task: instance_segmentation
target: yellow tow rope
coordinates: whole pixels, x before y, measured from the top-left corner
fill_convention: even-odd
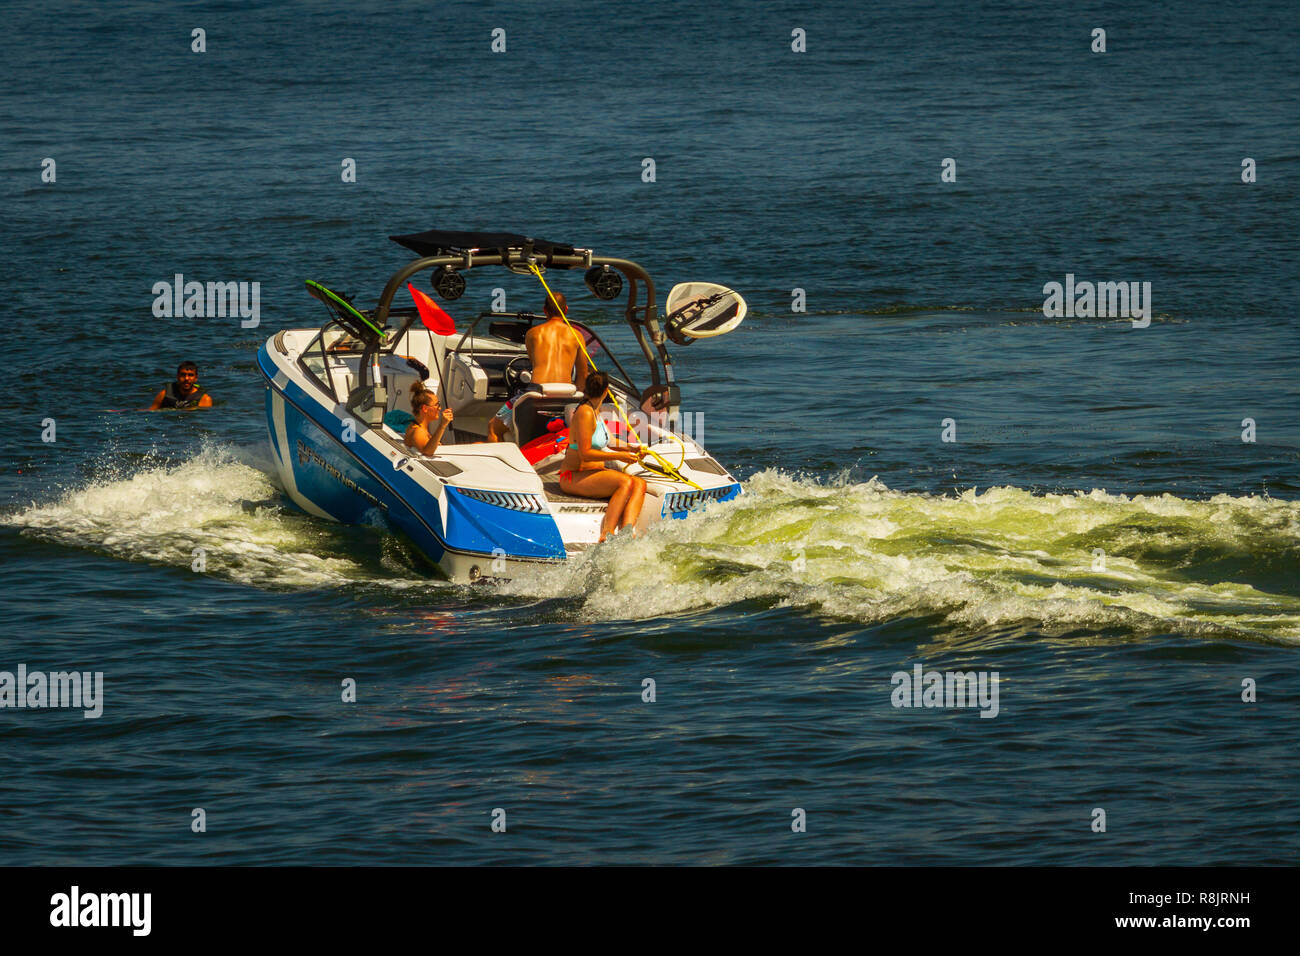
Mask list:
[[[584,337],[573,328],[564,309],[559,305],[536,264],[529,262],[529,268],[541,283],[549,299],[574,335],[585,358],[592,369],[596,371],[596,366],[585,346]],[[648,454],[654,457],[669,477],[687,484],[698,490],[702,490],[702,486],[680,474],[679,467],[684,463],[686,451],[685,445],[677,435],[669,429],[664,431],[682,446],[682,459],[679,466],[675,466],[648,446],[643,446]],[[626,428],[629,437],[635,433],[615,392],[611,388],[609,394]]]

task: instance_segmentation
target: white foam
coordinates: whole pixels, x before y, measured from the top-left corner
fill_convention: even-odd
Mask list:
[[[257,586],[297,588],[337,586],[372,577],[356,562],[326,549],[329,527],[280,508],[276,487],[266,472],[248,463],[238,449],[207,448],[193,458],[177,465],[150,465],[125,478],[95,481],[52,502],[3,517],[4,523],[59,544],[102,551],[120,558],[193,568],[197,549],[202,549],[207,573]]]
[[[1052,630],[1118,628],[1149,634],[1158,630],[1300,641],[1300,598],[1263,592],[1240,582],[1197,582],[1180,567],[1191,553],[1249,554],[1256,548],[1297,547],[1300,503],[1221,495],[1207,501],[1109,494],[1104,491],[1039,495],[1007,486],[949,496],[895,493],[877,480],[854,484],[842,478],[822,484],[768,471],[752,477],[743,496],[683,522],[667,521],[639,540],[618,539],[591,552],[583,565],[512,582],[511,591],[539,595],[562,593],[577,602],[584,617],[635,620],[758,599],[870,623],[939,613],[956,630],[1022,625]],[[1094,570],[1094,547],[1106,550],[1104,570]],[[1271,540],[1260,540],[1261,525],[1272,527]],[[1171,550],[1167,558],[1154,545]]]
[[[1049,630],[1119,628],[1142,633],[1172,631],[1300,641],[1300,597],[1267,593],[1239,580],[1195,580],[1188,563],[1298,550],[1300,502],[1222,495],[1198,502],[1169,495],[1129,497],[1096,490],[1071,494],[1035,494],[1008,486],[947,496],[894,492],[877,479],[855,483],[845,473],[825,483],[768,470],[750,478],[744,495],[682,521],[664,520],[639,540],[621,535],[561,567],[532,570],[498,589],[509,595],[564,599],[585,619],[645,619],[755,600],[871,623],[937,613],[958,632],[1019,625]],[[190,568],[196,547],[205,549],[208,572],[259,587],[315,588],[364,583],[402,590],[436,584],[408,564],[401,542],[391,538],[369,564],[340,551],[341,528],[283,507],[267,464],[238,449],[208,449],[180,465],[149,465],[124,478],[103,480],[1,520],[30,534],[120,557]],[[1094,570],[1095,548],[1106,551],[1104,569]]]

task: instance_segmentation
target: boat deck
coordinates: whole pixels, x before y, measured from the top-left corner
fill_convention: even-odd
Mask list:
[[[558,481],[543,479],[543,489],[549,501],[564,503],[591,503],[602,504],[608,502],[601,499],[584,498],[565,494],[560,489]]]

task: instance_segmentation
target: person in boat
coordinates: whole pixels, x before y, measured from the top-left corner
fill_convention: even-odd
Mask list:
[[[453,419],[453,412],[449,409],[441,409],[436,394],[421,383],[417,383],[411,388],[410,401],[415,420],[407,427],[404,438],[405,444],[420,453],[427,455],[434,454]]]
[[[531,383],[537,385],[550,383],[573,384],[582,392],[588,372],[593,370],[579,347],[580,336],[566,323],[567,301],[563,293],[555,292],[553,302],[549,295],[544,305],[546,321],[530,329],[525,336],[526,349],[532,364]],[[489,422],[488,442],[504,441],[512,424],[514,403],[524,388],[514,394]]]
[[[646,452],[613,439],[598,417],[598,412],[610,392],[607,373],[594,370],[585,376],[586,396],[573,413],[569,443],[558,475],[560,488],[567,495],[610,500],[600,530],[600,542],[619,529],[635,524],[641,512],[647,487],[645,480],[606,466],[608,462],[638,463]]]
[[[213,406],[212,398],[197,383],[199,369],[193,361],[185,361],[178,367],[175,381],[164,386],[147,410],[209,408]]]
[[[580,347],[580,334],[567,323],[567,301],[563,293],[556,292],[544,303],[544,313],[547,317],[546,321],[530,329],[524,339],[529,357],[532,361],[532,381],[536,383],[572,383],[581,391],[585,391],[585,378],[594,370]]]
[[[522,394],[522,390],[515,393],[495,414],[489,422],[487,436],[487,441],[493,443],[505,441],[513,421],[513,404],[518,395]]]

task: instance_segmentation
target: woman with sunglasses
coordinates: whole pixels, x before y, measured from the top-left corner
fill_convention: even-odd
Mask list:
[[[404,436],[405,444],[421,454],[434,455],[448,426],[452,423],[453,415],[451,409],[441,410],[436,394],[421,383],[417,383],[411,388],[410,401],[415,420],[408,426]]]

